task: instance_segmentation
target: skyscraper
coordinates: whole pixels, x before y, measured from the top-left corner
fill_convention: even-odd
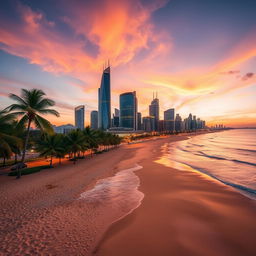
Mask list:
[[[91,123],[91,128],[94,129],[98,129],[98,111],[94,111],[96,110],[92,111],[91,112],[91,117],[90,115],[91,119],[90,121]]]
[[[173,107],[172,109],[167,109],[169,110],[164,111],[164,120],[167,121],[167,120],[170,121],[170,120],[174,121],[174,115],[175,111]]]
[[[149,116],[147,117],[143,117],[143,130],[147,132],[150,132],[155,131],[155,118],[153,116]]]
[[[135,92],[130,92],[124,93],[120,95],[120,127],[127,128],[131,128],[134,130],[138,129],[137,128],[137,103],[136,92],[134,91]]]
[[[101,129],[105,130],[111,127],[111,103],[110,84],[110,66],[109,66],[103,70],[103,72],[101,80],[101,85],[98,91],[98,127]]]
[[[165,111],[164,112],[164,118],[165,130],[169,132],[173,132],[175,128],[174,119],[174,114],[175,110],[172,108],[173,109],[169,109]]]
[[[138,112],[137,115],[137,130],[142,130],[142,117],[140,112]]]
[[[149,116],[155,117],[154,118],[155,123],[154,128],[156,130],[158,130],[159,113],[159,100],[156,95],[155,99],[154,97],[154,93],[153,95],[153,99],[150,105],[149,106]]]
[[[180,115],[178,114],[176,114],[175,123],[175,131],[177,132],[181,132],[182,130],[182,119]]]
[[[119,109],[115,108],[114,111],[112,122],[112,127],[119,127],[119,119],[120,113]]]
[[[85,109],[84,105],[81,105],[75,108],[75,126],[79,129],[83,130],[84,128],[84,123]]]

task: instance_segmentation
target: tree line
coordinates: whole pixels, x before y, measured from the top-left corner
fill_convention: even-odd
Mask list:
[[[0,111],[0,157],[3,158],[3,165],[5,165],[6,159],[10,159],[14,155],[17,172],[17,178],[21,178],[21,169],[25,167],[26,153],[29,148],[33,148],[42,156],[50,158],[50,167],[52,167],[53,161],[53,157],[59,158],[59,163],[61,163],[61,159],[68,155],[75,165],[78,158],[84,157],[85,152],[89,152],[91,154],[95,153],[101,148],[106,151],[111,147],[119,145],[121,143],[121,139],[118,135],[114,135],[100,130],[94,130],[87,126],[84,130],[73,130],[66,134],[55,134],[53,128],[49,121],[42,116],[45,115],[54,115],[58,117],[59,113],[51,108],[56,104],[53,100],[46,98],[45,94],[42,90],[34,89],[30,90],[22,89],[20,96],[14,94],[10,94],[9,97],[16,102]],[[31,136],[31,126],[35,127],[41,132],[36,136]],[[18,162],[18,156],[22,159]]]

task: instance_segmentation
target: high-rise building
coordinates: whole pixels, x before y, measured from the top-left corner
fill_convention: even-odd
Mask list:
[[[170,109],[169,109],[165,111],[164,112],[164,120],[167,121],[171,121],[169,120],[174,121],[175,111],[175,110],[176,109],[172,108]]]
[[[149,116],[150,116],[154,117],[155,125],[154,124],[155,130],[158,130],[159,113],[159,100],[156,94],[156,96],[155,98],[153,93],[153,99],[150,105],[149,106]]]
[[[137,130],[142,130],[142,117],[140,112],[138,112],[137,115]]]
[[[155,117],[153,116],[149,116],[147,117],[143,117],[143,130],[147,132],[151,132],[156,130],[155,127]]]
[[[167,109],[169,110],[164,111],[164,115],[165,127],[165,131],[172,132],[174,132],[175,126],[174,115],[175,111],[172,107],[172,109]]]
[[[175,123],[175,131],[177,132],[181,132],[182,130],[182,119],[180,115],[178,114],[176,114]]]
[[[119,126],[123,128],[131,128],[134,130],[138,129],[137,128],[137,103],[136,92],[134,91],[135,92],[130,92],[124,93],[120,95],[120,122]]]
[[[103,72],[101,80],[101,85],[98,91],[98,128],[100,129],[107,130],[111,125],[111,102],[110,83],[110,66],[109,66],[103,70]]]
[[[119,119],[120,113],[119,109],[116,108],[115,107],[113,116],[112,121],[112,127],[119,127]]]
[[[83,130],[84,128],[84,123],[85,109],[84,105],[81,105],[75,108],[75,126],[79,129]]]
[[[95,111],[91,111],[91,115],[90,116],[91,120],[90,121],[92,130],[93,129],[98,129],[98,111],[94,110]]]
[[[114,115],[115,117],[119,117],[120,115],[120,110],[116,108],[114,110]]]

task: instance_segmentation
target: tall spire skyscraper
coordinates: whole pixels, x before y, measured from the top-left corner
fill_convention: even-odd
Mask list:
[[[154,117],[155,126],[155,130],[158,130],[159,113],[159,99],[157,97],[157,92],[156,94],[156,98],[153,92],[153,99],[150,105],[149,106],[149,116]]]
[[[110,66],[108,65],[103,71],[102,77],[101,80],[101,85],[98,91],[98,119],[99,129],[101,129],[105,130],[111,127],[111,102],[110,83]]]

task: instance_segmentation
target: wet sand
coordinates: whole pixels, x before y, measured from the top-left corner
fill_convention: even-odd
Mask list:
[[[104,237],[98,246],[95,254],[98,256],[117,255],[127,256],[136,255],[144,256],[169,255],[187,256],[194,255],[220,256],[235,255],[239,256],[244,255],[256,255],[255,236],[256,238],[256,201],[248,198],[233,189],[198,172],[182,171],[172,168],[167,159],[161,154],[153,152],[149,158],[141,161],[139,164],[144,167],[137,173],[141,182],[139,189],[145,195],[141,205],[130,214],[123,219],[113,224]],[[163,151],[168,150],[164,146]]]
[[[181,172],[161,163],[157,162],[163,155],[160,148],[166,143],[178,140],[186,139],[187,135],[182,135],[135,144],[122,146],[118,149],[95,156],[91,159],[79,160],[76,165],[71,164],[22,177],[21,181],[11,177],[0,176],[0,215],[1,221],[0,244],[0,255],[117,255],[253,255],[256,251],[254,246],[256,231],[255,215],[256,211],[255,202],[239,194],[238,192],[200,174],[191,172]],[[89,203],[83,200],[78,200],[83,192],[93,189],[96,183],[100,179],[113,176],[117,171],[133,168],[136,163],[143,167],[135,173],[140,179],[139,191],[144,192],[144,197],[140,206],[122,219],[111,224],[116,217],[125,213],[126,209],[111,208],[104,208],[102,202],[97,201]]]

